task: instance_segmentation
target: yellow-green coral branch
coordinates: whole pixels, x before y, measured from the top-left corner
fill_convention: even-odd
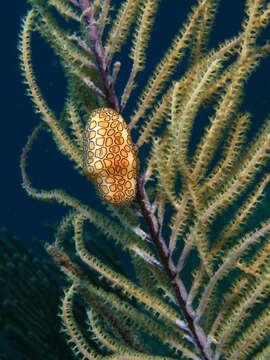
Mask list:
[[[65,294],[62,306],[62,318],[65,326],[66,334],[69,336],[70,340],[74,345],[71,348],[76,356],[79,352],[83,355],[85,359],[90,360],[98,359],[102,359],[102,356],[97,354],[88,344],[86,339],[76,323],[73,313],[73,299],[75,292],[75,283],[65,293]]]
[[[85,219],[85,215],[79,214],[76,218],[74,222],[75,232],[75,238],[76,248],[78,253],[83,261],[108,279],[125,290],[127,293],[131,294],[136,297],[139,301],[143,303],[148,307],[160,313],[164,317],[176,325],[181,325],[183,322],[179,319],[179,315],[165,303],[156,297],[155,299],[150,295],[144,290],[144,291],[129,280],[121,275],[116,273],[107,266],[101,262],[98,258],[90,254],[85,247],[82,237],[82,230],[83,222]]]
[[[31,52],[30,48],[31,34],[33,23],[34,25],[35,14],[34,10],[30,10],[24,21],[23,30],[21,35],[21,39],[20,48],[21,54],[22,66],[27,83],[29,87],[29,91],[33,101],[37,108],[37,112],[41,113],[44,121],[48,124],[52,131],[59,145],[61,150],[74,160],[79,167],[82,167],[83,163],[82,154],[79,150],[74,144],[68,136],[60,127],[56,120],[54,115],[47,105],[41,94],[35,78],[32,66],[31,59]]]
[[[233,247],[230,251],[224,262],[215,273],[212,278],[211,278],[207,287],[205,290],[197,310],[197,319],[200,319],[207,305],[209,297],[210,297],[213,290],[218,280],[220,280],[236,260],[249,246],[257,241],[259,237],[270,231],[270,224],[266,224],[260,229],[248,236],[241,240],[240,244]]]

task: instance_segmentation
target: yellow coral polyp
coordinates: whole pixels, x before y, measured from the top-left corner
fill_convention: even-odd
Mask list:
[[[125,205],[134,200],[136,193],[137,180],[139,168],[139,164],[135,147],[133,143],[126,123],[122,116],[113,109],[105,108],[98,108],[91,113],[86,125],[84,135],[84,171],[87,177],[93,181],[99,194],[104,201],[117,205]]]

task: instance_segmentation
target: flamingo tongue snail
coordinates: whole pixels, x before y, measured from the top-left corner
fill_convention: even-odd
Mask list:
[[[103,200],[109,203],[117,205],[125,205],[132,201],[136,194],[137,179],[139,170],[139,163],[136,150],[131,138],[129,130],[125,121],[122,116],[113,109],[105,108],[98,108],[92,112],[86,124],[84,135],[84,173],[89,179],[93,181],[99,194]]]

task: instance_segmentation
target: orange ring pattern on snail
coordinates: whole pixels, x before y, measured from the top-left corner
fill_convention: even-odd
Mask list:
[[[136,150],[131,138],[129,130],[125,121],[122,116],[113,109],[105,108],[98,108],[92,112],[87,122],[84,134],[84,171],[87,177],[93,181],[99,194],[104,201],[117,205],[125,205],[133,200],[136,194],[136,190],[139,167],[139,163]]]

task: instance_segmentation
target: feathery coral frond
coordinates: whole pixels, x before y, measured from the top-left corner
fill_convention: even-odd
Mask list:
[[[259,212],[266,203],[269,184],[270,124],[269,116],[260,126],[254,122],[252,111],[245,109],[246,84],[270,51],[270,44],[264,40],[264,31],[269,29],[270,7],[266,0],[245,0],[245,15],[239,33],[211,48],[215,17],[224,0],[197,0],[186,21],[149,77],[145,70],[149,46],[155,35],[154,24],[160,13],[158,0],[124,0],[118,9],[116,0],[29,0],[32,7],[24,20],[19,45],[21,65],[30,96],[43,122],[31,134],[22,153],[21,168],[24,188],[34,199],[57,202],[71,209],[61,222],[55,234],[55,243],[47,246],[47,250],[71,283],[65,293],[61,311],[64,331],[76,359],[185,359],[202,360],[265,359],[269,355],[270,223],[267,215]],[[50,130],[58,149],[75,162],[77,172],[91,181],[106,194],[117,193],[120,199],[131,193],[130,201],[107,204],[96,210],[99,199],[75,198],[63,190],[40,190],[33,187],[27,172],[28,153],[45,124]],[[34,31],[52,47],[62,66],[67,80],[65,100],[60,121],[47,104],[38,85],[31,59],[31,36]],[[131,97],[136,85],[140,85],[140,77],[146,77],[144,89],[138,88],[137,100]],[[128,124],[118,119],[121,112],[132,113]],[[95,108],[103,108],[88,121]],[[180,4],[167,6],[173,11]]]

